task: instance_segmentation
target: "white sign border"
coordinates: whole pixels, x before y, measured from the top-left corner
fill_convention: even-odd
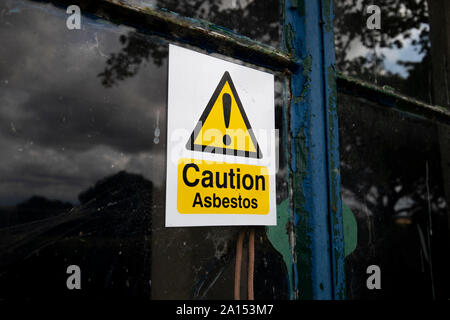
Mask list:
[[[275,118],[274,93],[274,78],[272,74],[243,66],[174,45],[169,43],[167,138],[167,153],[165,223],[165,227],[210,226],[255,225],[276,225],[276,177]],[[269,167],[269,211],[268,215],[242,214],[180,214],[177,209],[177,166],[179,158],[199,159],[223,162],[262,165]],[[204,109],[225,71],[229,72],[260,147],[263,155],[263,159],[248,158],[186,150],[185,146]],[[258,138],[259,128],[264,128],[265,137]]]

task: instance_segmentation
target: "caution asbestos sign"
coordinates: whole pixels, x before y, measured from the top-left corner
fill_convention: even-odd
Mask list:
[[[166,226],[254,225],[276,225],[276,188],[275,184],[276,164],[276,137],[274,114],[274,80],[273,75],[176,46],[170,45],[169,50],[167,160],[166,203]]]

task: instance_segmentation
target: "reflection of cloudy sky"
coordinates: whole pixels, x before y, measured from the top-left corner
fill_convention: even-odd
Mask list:
[[[383,54],[385,57],[383,61],[385,69],[393,73],[398,73],[403,77],[407,77],[408,73],[405,67],[399,64],[398,61],[406,61],[417,62],[422,61],[424,55],[419,53],[419,46],[414,46],[412,43],[413,40],[418,40],[421,30],[429,26],[423,23],[419,28],[410,29],[411,37],[409,38],[404,38],[402,34],[395,38],[391,39],[393,41],[398,40],[402,43],[403,47],[399,49],[397,48],[377,48],[377,55]],[[362,45],[361,40],[357,38],[352,42],[350,51],[347,55],[347,59],[351,60],[359,56],[373,55],[374,51]]]
[[[0,3],[0,78],[0,205],[11,204],[36,194],[56,199],[75,201],[78,193],[105,176],[124,169],[128,171],[142,174],[157,185],[164,181],[164,168],[165,146],[153,143],[157,111],[159,111],[160,130],[164,134],[167,77],[165,63],[159,69],[150,62],[144,64],[135,77],[121,81],[113,88],[104,88],[98,75],[105,67],[108,54],[121,51],[119,36],[131,30],[82,18],[82,30],[69,31],[66,27],[67,14],[61,9],[55,9],[49,5],[7,0]]]
[[[399,73],[401,76],[406,77],[408,76],[408,72],[403,66],[398,64],[398,61],[404,61],[419,62],[424,58],[424,54],[420,54],[419,51],[420,47],[412,44],[412,40],[419,40],[419,36],[422,29],[424,28],[428,29],[428,25],[423,24],[420,29],[416,28],[410,30],[411,34],[411,37],[406,39],[402,36],[399,36],[393,40],[399,40],[403,45],[403,47],[399,49],[390,49],[384,48],[378,51],[386,56],[384,61],[386,69],[394,73]]]

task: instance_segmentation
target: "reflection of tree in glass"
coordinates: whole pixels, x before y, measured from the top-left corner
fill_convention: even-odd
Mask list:
[[[73,297],[73,293],[64,286],[67,277],[64,271],[71,264],[78,265],[84,274],[81,295],[89,299],[94,298],[125,297],[148,298],[151,293],[151,260],[152,250],[150,240],[152,234],[153,183],[141,175],[121,171],[96,182],[93,186],[79,194],[80,204],[72,208],[69,212],[63,211],[55,215],[16,226],[2,229],[0,245],[0,299],[39,299],[39,297],[60,298]],[[34,198],[26,203],[27,213],[32,213],[32,209],[43,211],[42,202],[48,208],[62,207],[60,203]],[[41,207],[36,207],[37,202]]]
[[[448,252],[447,210],[441,176],[441,168],[439,158],[439,146],[435,125],[426,122],[412,119],[395,112],[371,108],[357,103],[352,99],[340,95],[340,144],[343,199],[356,216],[358,223],[358,247],[347,259],[347,271],[351,270],[349,289],[349,295],[356,298],[373,297],[380,294],[384,297],[400,292],[407,295],[415,295],[423,289],[423,296],[430,296],[431,260],[436,287],[436,296],[441,296],[446,287],[438,282],[443,282],[446,277],[444,269],[448,266],[448,259],[441,253]],[[367,278],[364,268],[371,264],[381,264],[384,274],[385,283],[394,286],[389,289],[385,286],[383,292],[368,292],[363,279]],[[402,286],[398,283],[410,277],[423,281],[423,285],[411,288],[416,282]],[[428,236],[432,228],[432,236]],[[423,258],[431,256],[430,260]]]
[[[157,1],[157,6],[180,14],[184,16],[211,21],[218,25],[226,27],[251,38],[256,39],[274,46],[278,45],[279,37],[279,14],[278,1],[251,1],[245,6],[239,1],[232,7],[228,1],[198,0],[179,1],[169,0]],[[167,56],[167,46],[154,41],[147,36],[136,32],[131,32],[120,37],[120,41],[123,46],[120,52],[111,54],[107,61],[107,65],[104,70],[99,75],[104,86],[110,87],[127,78],[132,77],[138,72],[141,65],[151,59],[154,64],[158,66],[162,65],[163,61]]]
[[[412,125],[416,122],[403,120],[403,116],[391,113],[381,117],[370,109],[363,112],[357,112],[358,125],[354,125],[355,117],[340,117],[341,127],[345,128],[341,133],[340,139],[343,158],[341,169],[343,175],[347,178],[342,182],[349,188],[356,191],[362,201],[374,212],[380,210],[385,218],[391,218],[402,213],[426,215],[428,211],[428,200],[430,200],[431,208],[434,213],[446,214],[442,183],[440,177],[439,146],[436,137],[435,127],[418,122],[412,131]],[[431,178],[426,181],[426,170],[427,162]],[[357,177],[353,174],[358,171]]]
[[[429,53],[430,49],[428,21],[428,5],[427,0],[380,0],[375,3],[370,0],[353,1],[335,0],[335,29],[336,61],[338,70],[372,82],[376,80],[379,84],[391,86],[401,92],[418,98],[425,101],[429,101],[429,78],[430,62]],[[405,67],[409,74],[406,78],[384,68],[383,63],[386,57],[379,49],[402,49],[408,39],[412,39],[410,44],[417,48],[417,53],[424,56],[423,61],[415,62],[398,60],[397,64]],[[381,9],[381,30],[370,30],[365,26],[369,15],[366,11],[367,6],[377,4]],[[358,51],[369,51],[366,55],[349,59],[348,55],[352,50],[352,42],[354,50],[356,45]],[[419,35],[412,40],[415,31]],[[374,49],[378,50],[377,54]]]
[[[118,53],[112,53],[107,61],[107,65],[104,70],[99,76],[102,80],[102,84],[106,87],[111,87],[117,82],[133,76],[138,72],[140,66],[151,57],[155,65],[161,66],[163,61],[167,56],[167,48],[155,42],[153,42],[146,36],[136,32],[129,32],[128,35],[121,35],[119,39],[124,48]]]

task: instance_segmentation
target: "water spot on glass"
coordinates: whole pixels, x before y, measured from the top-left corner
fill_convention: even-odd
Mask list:
[[[157,144],[159,143],[160,130],[159,125],[159,111],[157,111],[156,123],[156,127],[154,132],[154,136],[155,136],[153,140],[154,143]]]

